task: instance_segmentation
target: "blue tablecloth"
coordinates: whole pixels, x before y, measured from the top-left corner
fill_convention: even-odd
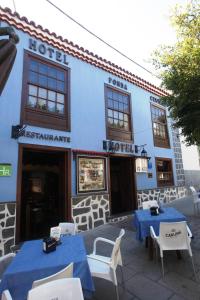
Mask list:
[[[139,210],[135,210],[134,224],[136,228],[136,237],[138,240],[142,240],[147,237],[150,236],[150,226],[153,226],[154,230],[157,236],[159,233],[159,226],[160,222],[170,222],[185,221],[186,217],[181,213],[174,208],[170,207],[167,208],[162,208],[163,212],[156,216],[152,216],[149,209]]]
[[[86,252],[83,239],[80,235],[64,237],[63,236],[61,245],[57,246],[56,251],[47,254],[42,251],[42,240],[36,240],[25,242],[22,247],[5,272],[0,285],[0,294],[5,288],[9,290],[14,300],[22,300],[27,299],[27,292],[31,289],[33,281],[49,276],[59,271],[72,262],[74,263],[74,271],[73,275],[80,278],[84,294],[88,296],[94,290],[94,286],[86,256]]]

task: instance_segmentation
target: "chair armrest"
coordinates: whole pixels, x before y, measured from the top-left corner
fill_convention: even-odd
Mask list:
[[[116,243],[108,239],[100,237],[99,237],[94,240],[93,249],[93,254],[96,254],[96,250],[97,242],[101,241],[102,242],[108,243],[112,245],[116,245],[114,244]]]
[[[158,238],[158,236],[156,236],[155,232],[152,226],[150,226],[150,234],[153,239],[157,240]]]
[[[93,255],[87,255],[88,258],[98,261],[102,262],[108,265],[110,265],[110,261],[109,263],[108,261],[103,259],[103,258],[96,257]]]
[[[187,224],[187,229],[188,235],[191,239],[193,236],[189,227],[188,226]]]

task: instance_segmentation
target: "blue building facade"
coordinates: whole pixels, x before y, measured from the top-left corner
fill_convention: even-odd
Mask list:
[[[168,116],[167,108],[162,106],[159,99],[166,92],[123,69],[56,35],[6,9],[0,9],[1,27],[12,26],[20,39],[17,49],[17,56],[11,73],[0,98],[0,215],[2,229],[0,249],[2,253],[8,252],[11,245],[17,242],[46,235],[50,227],[57,225],[59,221],[74,220],[79,230],[86,230],[107,222],[110,217],[129,213],[142,205],[142,202],[152,198],[165,203],[185,194],[182,159],[178,134],[172,127],[172,123]]]

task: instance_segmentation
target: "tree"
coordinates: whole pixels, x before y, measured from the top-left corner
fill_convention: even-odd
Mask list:
[[[174,120],[174,126],[180,128],[182,135],[184,135],[186,143],[189,145],[193,144],[200,145],[200,5],[198,0],[189,2],[191,3],[184,7],[176,6],[171,17],[172,23],[176,30],[177,36],[177,42],[172,46],[162,46],[153,53],[153,63],[160,72],[160,77],[162,81],[162,86],[169,91],[169,95],[161,98],[162,102],[169,107],[170,115]]]

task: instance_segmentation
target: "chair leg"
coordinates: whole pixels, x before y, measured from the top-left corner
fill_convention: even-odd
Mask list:
[[[162,274],[164,278],[164,266],[163,257],[161,257],[162,270]]]
[[[119,300],[119,292],[118,287],[119,286],[115,285],[116,294],[117,298],[115,299]]]

